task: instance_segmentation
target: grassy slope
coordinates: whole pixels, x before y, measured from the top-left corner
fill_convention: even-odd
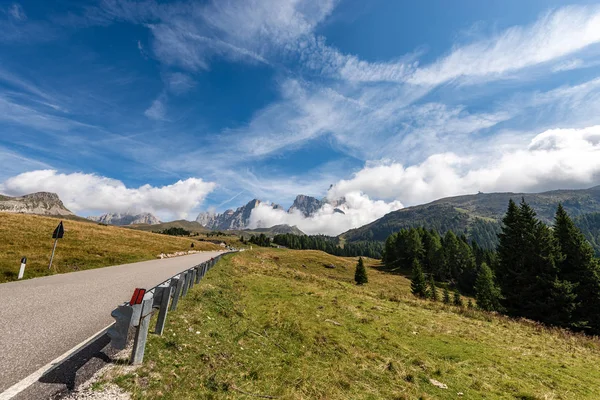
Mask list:
[[[0,213],[0,282],[16,280],[22,256],[28,256],[25,278],[46,275],[57,272],[61,273],[152,259],[162,252],[169,253],[190,249],[190,244],[194,242],[196,250],[204,250],[217,249],[215,245],[204,242],[199,242],[190,238],[179,238],[111,226],[101,226],[94,223],[64,220],[65,232],[64,238],[59,240],[53,266],[53,271],[47,271],[53,244],[52,233],[58,224],[58,219],[54,218],[23,214]]]
[[[136,371],[106,378],[133,392],[134,398],[197,399],[225,399],[254,398],[241,392],[284,399],[497,399],[596,399],[600,386],[600,343],[596,340],[484,313],[418,300],[410,295],[409,281],[401,276],[387,274],[369,267],[369,285],[358,287],[353,284],[354,260],[335,257],[316,251],[299,251],[256,249],[228,256],[181,302],[178,311],[170,314],[164,337],[150,336],[144,365]],[[429,382],[430,377],[446,384],[449,389],[439,389]],[[325,269],[324,264],[335,263],[337,269]]]

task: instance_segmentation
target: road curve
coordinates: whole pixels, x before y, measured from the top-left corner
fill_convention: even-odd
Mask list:
[[[43,277],[22,281],[0,284],[0,393],[26,377],[96,333],[114,321],[109,313],[118,305],[129,300],[135,287],[151,288],[178,273],[222,253],[223,252],[205,252],[173,258],[134,263]]]

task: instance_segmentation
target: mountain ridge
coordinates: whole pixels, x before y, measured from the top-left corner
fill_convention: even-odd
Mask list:
[[[48,192],[37,192],[25,195],[13,197],[4,195],[0,195],[0,212],[22,213],[52,216],[74,216],[75,214],[65,207],[62,201],[56,193]]]
[[[124,226],[138,224],[156,225],[162,223],[157,217],[150,213],[141,213],[137,214],[129,213],[106,213],[99,216],[92,216],[86,217],[90,220],[99,223],[110,225],[120,226]]]
[[[405,208],[391,212],[368,224],[347,231],[337,236],[343,241],[352,242],[367,240],[383,241],[392,233],[404,228],[422,226],[428,229],[436,229],[442,234],[449,230],[453,230],[457,233],[464,233],[471,239],[478,235],[489,236],[490,244],[497,239],[491,233],[499,231],[500,222],[505,213],[510,199],[520,203],[522,197],[536,211],[538,218],[547,224],[551,224],[558,204],[561,203],[573,218],[592,213],[600,212],[600,186],[595,186],[587,189],[561,189],[537,193],[514,193],[510,192],[490,193],[482,193],[447,197],[424,204]]]

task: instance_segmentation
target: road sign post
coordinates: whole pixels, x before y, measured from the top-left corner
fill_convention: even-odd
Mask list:
[[[57,245],[58,239],[59,239],[63,238],[64,234],[64,228],[63,223],[61,220],[59,224],[57,227],[54,231],[52,237],[55,239],[48,270],[52,269],[51,268]]]
[[[21,264],[19,272],[18,277],[19,280],[23,278],[26,265],[27,259],[28,258],[24,257],[21,260]]]

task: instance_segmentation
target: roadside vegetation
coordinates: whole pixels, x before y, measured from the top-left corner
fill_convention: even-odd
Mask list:
[[[313,399],[596,399],[600,389],[600,369],[592,367],[600,364],[600,342],[595,338],[573,333],[462,306],[463,299],[444,290],[448,302],[424,300],[411,294],[411,283],[403,274],[386,272],[376,260],[363,258],[367,279],[363,279],[358,259],[337,257],[318,251],[300,251],[256,247],[252,250],[227,256],[179,303],[178,311],[171,313],[163,336],[150,335],[144,364],[136,370],[116,368],[103,378],[104,382],[116,383],[138,399],[237,399],[248,398]]]
[[[194,239],[169,236],[112,226],[104,226],[90,222],[64,221],[65,233],[63,239],[59,239],[52,270],[47,270],[53,245],[52,234],[60,219],[35,215],[4,213],[0,213],[0,282],[17,280],[21,257],[27,256],[27,264],[24,279],[58,273],[62,273],[154,259],[161,253],[170,253],[191,250],[194,242],[193,250],[215,250],[221,248],[212,243],[198,241]]]
[[[504,312],[513,317],[524,317],[551,325],[555,325],[596,335],[600,334],[600,264],[595,258],[593,248],[562,206],[557,207],[554,223],[551,228],[538,219],[535,212],[524,200],[518,205],[510,199],[499,237],[499,243],[496,250],[483,250],[474,240],[471,244],[463,234],[459,238],[450,230],[442,237],[435,231],[418,228],[405,229],[387,237],[383,259],[387,269],[406,271],[412,268],[414,294],[421,297],[431,297],[424,282],[426,277],[467,294],[476,296],[478,306],[489,311]]]

